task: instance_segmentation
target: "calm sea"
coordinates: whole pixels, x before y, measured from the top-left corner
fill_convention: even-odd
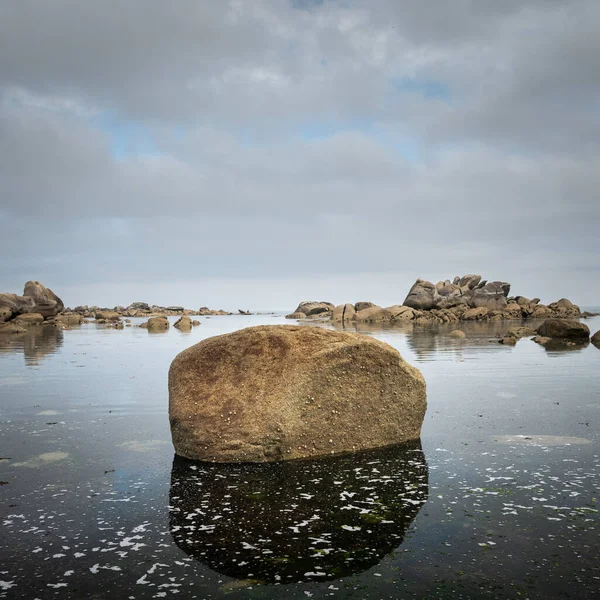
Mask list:
[[[507,324],[469,324],[464,342],[448,338],[446,328],[368,328],[363,331],[392,345],[424,374],[428,388],[428,407],[420,443],[348,456],[271,465],[207,465],[175,460],[168,424],[167,370],[176,353],[205,338],[253,325],[286,323],[281,315],[200,318],[202,324],[189,333],[150,334],[144,329],[105,330],[91,324],[63,332],[44,329],[21,340],[0,340],[0,598],[257,598],[386,598],[600,598],[600,351],[592,346],[551,352],[525,338],[514,348],[496,343]],[[586,321],[593,333],[600,328],[600,317]]]

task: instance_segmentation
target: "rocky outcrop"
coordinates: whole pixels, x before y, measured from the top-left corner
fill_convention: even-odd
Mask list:
[[[64,305],[61,299],[48,288],[36,281],[28,281],[25,285],[22,297],[12,293],[0,293],[0,321],[8,321],[22,314],[36,313],[41,314],[43,318],[48,318],[56,316],[64,309]]]
[[[600,348],[600,331],[599,329],[591,338],[591,340],[592,344],[598,348]]]
[[[590,334],[589,328],[583,323],[575,321],[560,319],[548,319],[538,327],[536,331],[539,336],[555,339],[571,340],[580,341],[585,341],[589,340]]]
[[[173,306],[165,307],[157,305],[153,305],[143,302],[135,302],[126,307],[120,306],[116,306],[112,308],[100,308],[96,306],[80,305],[71,310],[68,308],[66,312],[78,314],[86,318],[95,317],[97,312],[112,312],[117,313],[119,317],[136,317],[175,316],[188,315],[186,316],[199,315],[208,315],[212,316],[223,315],[231,315],[232,313],[221,310],[215,310],[204,307],[197,310],[187,309],[180,306]]]
[[[507,304],[507,297],[510,290],[510,284],[503,282],[495,281],[490,283],[481,280],[481,275],[467,275],[460,278],[456,276],[452,283],[448,280],[439,282],[435,284],[419,278],[410,290],[403,304],[409,307],[419,310],[446,309],[462,305],[472,308],[487,308],[491,310],[504,308]]]
[[[312,327],[283,325],[254,327],[205,340],[179,354],[172,363],[169,373],[169,412],[173,442],[178,455],[191,459],[218,462],[268,462],[340,453],[385,446],[419,438],[426,407],[425,381],[419,371],[405,362],[393,347],[367,336]]]
[[[575,319],[583,316],[578,306],[565,298],[546,306],[540,303],[540,298],[529,299],[523,296],[509,297],[511,286],[508,282],[483,280],[480,275],[471,274],[455,277],[453,281],[447,280],[434,283],[423,279],[418,279],[411,288],[402,306],[396,305],[384,309],[370,302],[359,302],[355,304],[342,304],[330,311],[328,303],[301,303],[297,310],[302,309],[305,314],[313,310],[315,305],[326,305],[317,309],[324,317],[331,317],[333,321],[346,323],[411,322],[417,325],[429,325],[439,323],[451,323],[461,320],[480,320],[490,321],[557,318],[562,319]],[[294,313],[287,318],[296,318]]]

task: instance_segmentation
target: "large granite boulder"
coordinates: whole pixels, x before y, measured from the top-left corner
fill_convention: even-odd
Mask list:
[[[539,336],[555,339],[562,339],[580,341],[587,341],[590,336],[590,331],[586,324],[576,321],[561,319],[548,319],[538,327],[537,332]]]
[[[600,331],[599,329],[591,338],[591,340],[592,344],[598,348],[600,348]]]
[[[348,452],[391,445],[419,438],[426,407],[425,381],[419,371],[405,362],[395,348],[367,336],[312,327],[282,325],[253,327],[202,341],[179,354],[172,362],[169,373],[169,412],[173,442],[177,455],[191,459],[218,462],[268,462]]]

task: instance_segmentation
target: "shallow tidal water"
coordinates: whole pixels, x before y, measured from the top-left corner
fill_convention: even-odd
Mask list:
[[[394,598],[600,598],[600,351],[593,346],[549,351],[525,338],[514,347],[499,345],[494,337],[514,324],[465,324],[466,340],[449,339],[446,328],[366,328],[362,331],[396,347],[404,358],[421,370],[428,385],[428,407],[420,443],[344,456],[268,465],[215,465],[194,463],[175,458],[169,432],[167,370],[176,353],[205,338],[252,325],[289,323],[280,315],[200,318],[202,325],[185,334],[173,328],[163,335],[136,328],[113,330],[91,324],[63,332],[45,327],[21,340],[0,340],[0,598],[253,598]],[[592,332],[600,329],[600,317],[586,321]]]

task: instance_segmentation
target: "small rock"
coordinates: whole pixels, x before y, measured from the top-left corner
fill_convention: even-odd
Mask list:
[[[456,329],[449,332],[448,336],[453,338],[462,339],[466,337],[466,336],[465,332],[459,329]]]

